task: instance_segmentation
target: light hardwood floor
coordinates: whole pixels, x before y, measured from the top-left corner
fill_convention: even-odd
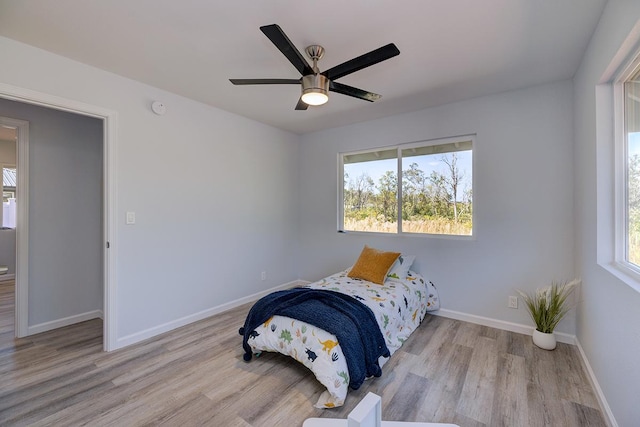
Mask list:
[[[384,420],[448,422],[469,426],[601,426],[605,424],[575,347],[564,344],[550,352],[533,347],[531,337],[431,315],[384,367],[382,377],[367,381],[358,391],[351,390],[344,407],[323,411],[312,407],[323,390],[310,371],[290,358],[276,354],[264,354],[248,363],[242,361],[241,337],[237,333],[250,306],[246,305],[123,349],[109,353],[102,352],[102,322],[95,320],[21,339],[13,339],[13,283],[0,283],[0,425],[113,426],[151,425],[181,426],[300,426],[307,417],[344,418],[369,390],[382,396]]]

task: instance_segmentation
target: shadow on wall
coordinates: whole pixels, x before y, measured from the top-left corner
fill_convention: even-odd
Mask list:
[[[16,252],[15,248],[16,242],[16,229],[0,229],[0,266],[4,266],[8,267],[7,275],[15,275],[15,270]],[[0,276],[0,281],[2,277]]]

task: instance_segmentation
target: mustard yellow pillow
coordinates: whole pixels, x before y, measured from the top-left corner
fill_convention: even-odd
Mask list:
[[[369,247],[366,244],[358,259],[348,274],[348,277],[361,279],[382,285],[388,272],[400,254],[395,252],[385,252]]]

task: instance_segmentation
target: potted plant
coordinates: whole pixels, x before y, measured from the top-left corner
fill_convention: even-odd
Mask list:
[[[579,280],[575,279],[567,283],[560,283],[554,282],[549,286],[537,289],[535,294],[531,295],[522,291],[518,290],[524,301],[531,317],[536,325],[536,328],[533,333],[533,341],[536,346],[548,350],[553,350],[556,346],[556,341],[554,333],[555,327],[571,308],[568,304],[568,298],[579,283]]]

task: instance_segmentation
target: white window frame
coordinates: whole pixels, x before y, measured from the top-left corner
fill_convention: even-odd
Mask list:
[[[476,194],[474,193],[476,176],[474,172],[476,168],[476,134],[464,135],[426,140],[354,151],[344,152],[338,152],[338,190],[337,229],[339,233],[361,234],[391,236],[411,236],[468,240],[474,240],[477,232],[476,227]],[[471,235],[440,234],[404,232],[402,228],[402,151],[416,147],[434,146],[466,141],[471,141],[472,163],[472,168],[471,187],[473,194],[473,202],[472,218],[473,230]],[[389,233],[369,231],[353,231],[344,229],[344,157],[346,156],[392,150],[396,149],[397,170],[396,168],[397,184],[397,210],[398,226],[397,233]]]
[[[632,287],[640,290],[640,267],[628,261],[628,208],[627,197],[628,163],[628,147],[625,110],[624,82],[640,69],[640,49],[637,49],[630,58],[632,58],[615,78],[613,83],[614,113],[614,199],[615,206],[614,233],[614,265],[624,274],[630,277],[635,283],[630,283]]]

